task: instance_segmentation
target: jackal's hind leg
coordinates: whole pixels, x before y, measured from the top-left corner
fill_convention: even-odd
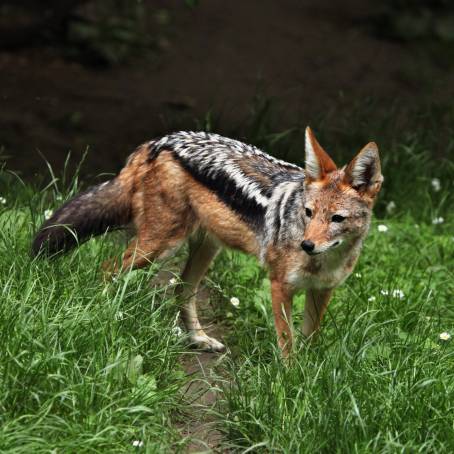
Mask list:
[[[174,240],[166,239],[153,239],[148,235],[138,235],[137,237],[132,239],[124,253],[121,261],[115,258],[104,262],[102,266],[105,277],[114,276],[122,271],[126,271],[130,269],[138,269],[143,268],[151,264],[155,259],[159,257],[167,251],[173,248],[178,243]]]
[[[198,287],[201,281],[220,248],[218,244],[204,232],[200,232],[194,238],[189,239],[189,256],[181,277],[182,283],[178,290],[179,299],[185,302],[182,308],[182,319],[190,337],[191,344],[196,347],[205,351],[221,352],[225,350],[225,346],[220,342],[206,334],[201,325],[198,318],[196,303]]]

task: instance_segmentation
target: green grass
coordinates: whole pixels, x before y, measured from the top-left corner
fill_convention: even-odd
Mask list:
[[[283,364],[277,351],[266,274],[251,257],[228,251],[220,255],[208,279],[220,303],[218,313],[228,324],[226,341],[231,350],[217,367],[220,400],[214,412],[226,446],[234,451],[283,452],[454,452],[454,341],[440,341],[439,334],[446,331],[454,335],[454,271],[453,166],[450,162],[436,163],[413,140],[383,154],[384,189],[376,210],[379,220],[375,220],[355,273],[334,295],[318,345],[309,348],[299,334],[296,353],[288,365]],[[29,253],[30,241],[46,210],[59,206],[62,191],[64,198],[77,189],[73,184],[63,191],[56,182],[41,190],[21,183],[6,171],[0,173],[0,191],[7,203],[0,205],[0,452],[135,452],[134,440],[142,441],[147,452],[179,452],[188,441],[177,431],[178,423],[186,418],[188,407],[181,390],[186,382],[180,360],[185,347],[173,329],[178,310],[169,288],[151,289],[148,281],[158,268],[126,274],[114,282],[104,283],[99,272],[102,261],[121,250],[115,239],[100,238],[53,262],[31,260]],[[300,325],[304,299],[301,295],[295,301],[295,326]],[[439,177],[442,189],[436,192],[430,182]],[[239,308],[227,303],[232,295],[240,299]],[[385,209],[393,200],[396,210],[390,214]],[[386,224],[388,232],[378,232],[377,224]],[[445,222],[434,225],[431,220],[442,216]],[[403,298],[393,296],[394,290],[402,290]]]
[[[451,452],[454,447],[453,415],[454,405],[454,349],[451,341],[446,342],[439,339],[440,332],[454,332],[454,315],[453,296],[454,242],[450,233],[434,232],[433,226],[421,225],[417,230],[408,218],[405,222],[387,221],[388,233],[380,233],[374,225],[362,259],[353,276],[336,292],[323,326],[323,333],[317,346],[310,348],[300,339],[298,350],[288,367],[284,367],[274,344],[274,334],[266,289],[270,283],[263,277],[251,277],[230,288],[242,301],[231,330],[230,344],[236,343],[235,357],[230,360],[226,368],[233,381],[222,382],[223,400],[219,408],[226,432],[234,445],[246,448],[255,445],[277,452],[418,452]],[[295,303],[297,313],[301,314],[304,299],[300,296]],[[243,258],[236,271],[238,277],[242,267],[251,263]],[[403,299],[393,296],[393,290],[403,290]]]
[[[171,421],[177,417],[182,399],[180,391],[184,379],[178,360],[183,346],[172,330],[177,312],[176,306],[166,295],[169,289],[151,290],[148,283],[151,272],[131,273],[110,284],[103,283],[99,270],[101,262],[119,248],[102,239],[86,244],[77,251],[53,262],[31,260],[29,256],[30,239],[45,210],[59,203],[49,191],[41,193],[9,183],[8,175],[2,174],[5,202],[0,211],[0,287],[1,291],[0,326],[0,452],[126,452],[136,450],[131,444],[138,439],[148,446],[149,453],[177,449],[181,440]]]

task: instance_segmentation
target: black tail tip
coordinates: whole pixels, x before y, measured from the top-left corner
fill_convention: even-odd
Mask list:
[[[64,253],[72,249],[78,244],[77,239],[73,236],[68,234],[67,229],[61,226],[52,226],[50,227],[42,228],[36,235],[31,246],[31,255],[35,258],[52,258]]]
[[[31,247],[31,254],[32,258],[47,258],[53,255],[57,252],[55,248],[50,240],[49,235],[45,235],[42,231],[38,232],[33,241]]]

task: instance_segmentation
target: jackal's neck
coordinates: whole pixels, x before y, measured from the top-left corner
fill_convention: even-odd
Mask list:
[[[297,238],[302,237],[304,230],[304,220],[301,214],[304,201],[304,174],[288,176],[288,179],[281,182],[274,187],[265,215],[263,232],[262,237],[262,248],[260,259],[264,262],[266,252],[271,245],[283,245],[294,242]]]

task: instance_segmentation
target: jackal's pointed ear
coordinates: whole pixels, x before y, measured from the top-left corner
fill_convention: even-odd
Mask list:
[[[327,174],[337,169],[336,165],[333,161],[317,141],[310,127],[307,127],[305,134],[305,163],[306,177],[310,180],[320,180]]]
[[[377,145],[373,142],[370,142],[364,147],[345,169],[344,182],[360,192],[367,193],[373,197],[379,192],[383,179]]]

